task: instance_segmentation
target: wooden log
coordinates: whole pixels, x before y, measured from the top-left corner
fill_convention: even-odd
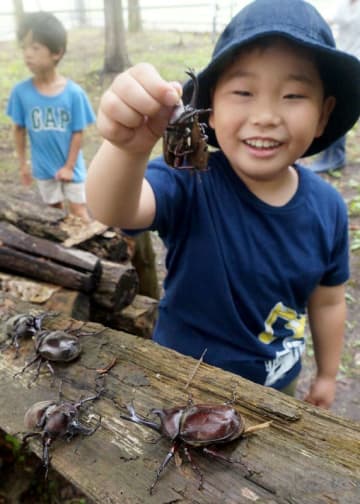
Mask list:
[[[20,229],[34,236],[48,238],[57,241],[63,241],[68,237],[67,233],[61,229],[60,224],[66,216],[64,211],[44,205],[39,199],[39,197],[33,188],[16,188],[16,192],[12,191],[10,185],[2,193],[0,201],[0,220],[6,221],[15,225]]]
[[[14,226],[6,222],[0,222],[0,242],[11,248],[28,253],[32,255],[43,257],[64,265],[76,268],[80,271],[89,272],[94,276],[95,283],[99,279],[101,272],[101,267],[100,260],[95,255],[79,249],[68,249],[58,244],[45,239],[38,238],[25,233]]]
[[[92,301],[109,310],[113,310],[118,311],[129,305],[133,300],[138,291],[138,276],[135,269],[130,263],[124,264],[119,264],[108,261],[102,261],[102,275],[96,289],[92,294]]]
[[[52,466],[98,504],[163,504],[171,502],[210,504],[217,502],[228,504],[255,502],[271,504],[318,504],[327,503],[358,504],[360,484],[360,424],[337,416],[268,388],[253,383],[203,363],[197,370],[187,391],[185,387],[198,361],[162,347],[149,340],[108,329],[99,334],[99,324],[87,324],[81,328],[92,333],[82,339],[83,351],[80,358],[71,364],[54,364],[56,377],[63,382],[62,391],[66,399],[75,401],[94,393],[96,369],[103,369],[116,358],[116,364],[105,377],[105,389],[100,399],[90,404],[83,420],[94,423],[101,414],[101,426],[94,435],[69,442],[56,441],[50,448]],[[189,391],[195,403],[223,404],[234,396],[233,407],[244,417],[246,428],[272,419],[271,427],[228,445],[218,446],[218,450],[236,462],[230,463],[193,452],[193,457],[204,476],[203,490],[198,490],[198,479],[185,457],[169,463],[151,497],[149,489],[161,462],[169,451],[172,442],[164,437],[154,444],[155,432],[120,418],[120,414],[126,414],[125,405],[132,401],[138,414],[148,416],[151,408],[160,408],[187,404]],[[1,390],[0,399],[0,428],[10,434],[24,432],[23,419],[25,411],[36,402],[57,398],[57,389],[47,371],[42,372],[36,385],[28,389],[29,376],[25,374],[13,378],[33,351],[31,341],[24,341],[17,360],[10,350],[0,353]],[[12,307],[6,299],[0,299],[0,324],[6,318],[10,309],[24,313],[29,308],[16,301]],[[60,317],[46,319],[43,326],[54,329],[68,327],[70,320]],[[41,458],[42,450],[40,440],[30,440],[30,446]]]
[[[88,293],[94,291],[96,283],[94,276],[90,273],[83,273],[70,268],[64,267],[59,264],[47,259],[34,256],[3,246],[0,249],[0,269],[4,271],[8,271],[27,276],[31,278],[39,279],[43,281],[56,284],[68,288]]]
[[[92,321],[99,322],[113,329],[124,331],[136,335],[146,338],[151,338],[157,317],[158,307],[158,300],[138,294],[135,297],[131,304],[119,311],[102,310],[98,309],[92,311]]]
[[[118,263],[122,263],[131,261],[134,255],[135,247],[135,239],[125,236],[120,229],[112,228],[113,229],[108,229],[99,235],[90,237],[88,240],[82,241],[80,245],[81,249],[90,252],[100,258],[106,260]]]

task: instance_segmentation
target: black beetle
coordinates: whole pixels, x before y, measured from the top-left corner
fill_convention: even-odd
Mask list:
[[[52,443],[57,439],[71,440],[75,436],[79,434],[87,436],[94,434],[101,424],[101,416],[95,427],[91,428],[85,426],[79,421],[80,409],[86,402],[93,401],[99,398],[103,390],[101,389],[96,394],[76,402],[62,400],[60,391],[58,401],[53,400],[41,401],[34,404],[26,411],[24,418],[24,424],[26,428],[32,430],[23,436],[23,442],[25,442],[31,437],[41,437],[42,441],[43,451],[42,458],[45,469],[45,479],[47,477],[50,460],[49,453],[49,449]],[[40,432],[32,432],[37,428]]]
[[[151,495],[162,472],[181,446],[193,469],[199,475],[199,490],[203,484],[203,476],[199,467],[195,464],[190,452],[190,448],[199,448],[205,453],[229,462],[234,462],[222,454],[212,449],[212,445],[224,444],[269,426],[272,422],[267,422],[247,428],[242,417],[236,411],[233,407],[227,404],[222,405],[210,404],[194,404],[190,398],[187,405],[165,409],[152,409],[151,413],[158,415],[160,419],[160,424],[151,421],[137,415],[132,405],[126,405],[131,416],[120,415],[121,418],[146,426],[158,432],[172,441],[172,447],[157,470],[156,477],[149,490]]]
[[[38,315],[28,314],[17,314],[10,317],[5,324],[5,337],[10,340],[6,347],[13,346],[15,349],[15,357],[18,357],[20,344],[20,340],[33,337],[41,328],[42,322],[45,317],[51,317],[56,315],[56,313],[50,312],[45,312]]]
[[[198,93],[198,82],[196,76],[192,70],[185,71],[193,81],[194,85],[193,94],[190,103],[184,106],[181,102],[174,110],[163,136],[163,154],[165,162],[171,167],[181,169],[192,169],[200,171],[207,170],[208,155],[207,136],[205,133],[205,124],[199,121],[199,115],[207,113],[212,109],[195,109]]]

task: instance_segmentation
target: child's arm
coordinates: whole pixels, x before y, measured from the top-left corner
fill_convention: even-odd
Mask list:
[[[30,185],[32,181],[31,170],[26,158],[26,128],[15,124],[13,128],[14,141],[16,154],[18,158],[20,170],[20,176],[22,184],[26,186]]]
[[[341,285],[333,287],[318,286],[313,293],[308,304],[308,310],[309,322],[314,346],[316,365],[317,363],[317,374],[311,386],[308,394],[305,398],[305,400],[317,406],[329,408],[334,400],[336,387],[336,377],[339,366],[344,336],[344,331],[346,315],[345,286]]]
[[[101,101],[98,116],[98,128],[105,140],[90,165],[87,180],[87,202],[94,217],[106,224],[126,228],[141,228],[150,225],[155,215],[155,199],[151,187],[143,177],[151,151],[165,129],[174,106],[178,103],[181,90],[180,84],[165,82],[152,65],[142,63],[131,68],[116,77],[110,88],[104,94]]]
[[[59,169],[55,175],[56,179],[61,181],[68,182],[72,181],[73,177],[74,166],[75,166],[78,155],[81,148],[83,136],[83,131],[77,131],[79,132],[74,132],[72,136],[67,159],[65,165]]]

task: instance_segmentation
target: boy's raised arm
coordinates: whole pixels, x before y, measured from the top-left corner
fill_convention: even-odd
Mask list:
[[[181,93],[180,83],[170,83],[163,80],[154,67],[144,62],[129,69],[116,77],[109,89],[104,94],[100,103],[97,122],[100,133],[105,140],[90,165],[86,184],[88,205],[93,217],[109,225],[131,228],[140,228],[150,225],[155,215],[155,201],[152,189],[144,178],[144,173],[153,147],[165,129],[174,106],[178,103]]]

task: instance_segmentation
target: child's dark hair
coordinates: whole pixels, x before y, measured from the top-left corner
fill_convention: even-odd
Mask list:
[[[67,37],[66,31],[62,23],[50,12],[39,11],[39,12],[26,13],[20,23],[17,33],[17,39],[21,42],[30,31],[32,34],[33,41],[41,44],[47,47],[51,53],[57,54],[66,51]]]

